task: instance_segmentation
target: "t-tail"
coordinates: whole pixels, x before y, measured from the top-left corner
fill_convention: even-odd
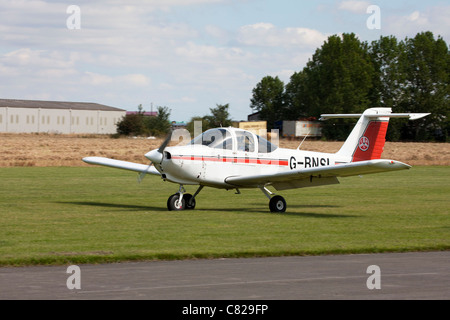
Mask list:
[[[414,120],[427,116],[430,113],[392,113],[391,108],[372,108],[364,111],[364,114],[325,114],[321,115],[321,120],[325,120],[333,118],[359,118],[359,119],[352,131],[343,145],[336,155],[349,159],[353,162],[380,159],[385,143],[385,138],[390,118],[408,118]]]

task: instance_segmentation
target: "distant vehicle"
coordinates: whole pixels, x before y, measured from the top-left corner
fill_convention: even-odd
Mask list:
[[[269,199],[270,212],[285,212],[287,208],[285,198],[272,192],[267,188],[271,186],[278,191],[289,189],[338,184],[338,178],[343,177],[409,169],[409,165],[393,160],[380,159],[383,150],[389,119],[403,117],[413,120],[429,115],[425,113],[392,113],[390,108],[370,108],[362,114],[322,114],[321,121],[331,118],[356,117],[360,118],[339,151],[335,153],[324,153],[282,148],[251,132],[231,127],[211,129],[194,138],[188,145],[167,147],[172,135],[169,135],[159,148],[149,152],[144,156],[151,161],[150,165],[141,164],[99,157],[87,157],[82,160],[88,163],[140,172],[140,179],[146,174],[157,174],[164,180],[180,185],[178,192],[169,197],[167,203],[168,210],[194,209],[196,205],[196,197],[205,186],[221,189],[236,189],[238,194],[242,188],[259,188]],[[199,185],[194,195],[185,192],[184,185]]]

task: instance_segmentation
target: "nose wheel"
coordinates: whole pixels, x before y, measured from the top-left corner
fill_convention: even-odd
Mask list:
[[[195,198],[198,194],[203,188],[203,186],[200,186],[194,195],[187,193],[185,193],[186,191],[182,185],[180,185],[180,188],[178,193],[171,195],[168,199],[167,203],[167,207],[169,211],[189,210],[193,210],[195,208],[196,204]]]
[[[167,206],[169,211],[173,211],[184,210],[186,207],[186,202],[183,195],[181,195],[178,193],[177,193],[170,196],[167,202]]]

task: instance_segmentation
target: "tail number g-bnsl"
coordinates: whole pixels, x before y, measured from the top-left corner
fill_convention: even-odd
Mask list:
[[[311,157],[304,157],[304,162],[298,161],[297,162],[295,157],[291,156],[289,163],[290,165],[290,169],[292,170],[297,168],[297,165],[304,165],[304,168],[315,167],[324,166],[328,166],[330,163],[329,158]]]
[[[329,159],[330,158],[311,157],[305,157],[304,160],[304,167],[306,168],[311,167],[328,166],[330,162]]]

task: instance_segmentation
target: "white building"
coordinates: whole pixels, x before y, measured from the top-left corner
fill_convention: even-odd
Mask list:
[[[302,137],[306,136],[313,137],[319,137],[323,134],[321,133],[322,127],[320,122],[316,121],[299,120],[297,121],[282,121],[282,131],[284,137]]]
[[[112,134],[117,132],[116,124],[127,114],[125,110],[94,103],[66,102],[4,99],[0,99],[0,132],[21,133],[59,133],[68,134],[72,133],[91,134]]]

